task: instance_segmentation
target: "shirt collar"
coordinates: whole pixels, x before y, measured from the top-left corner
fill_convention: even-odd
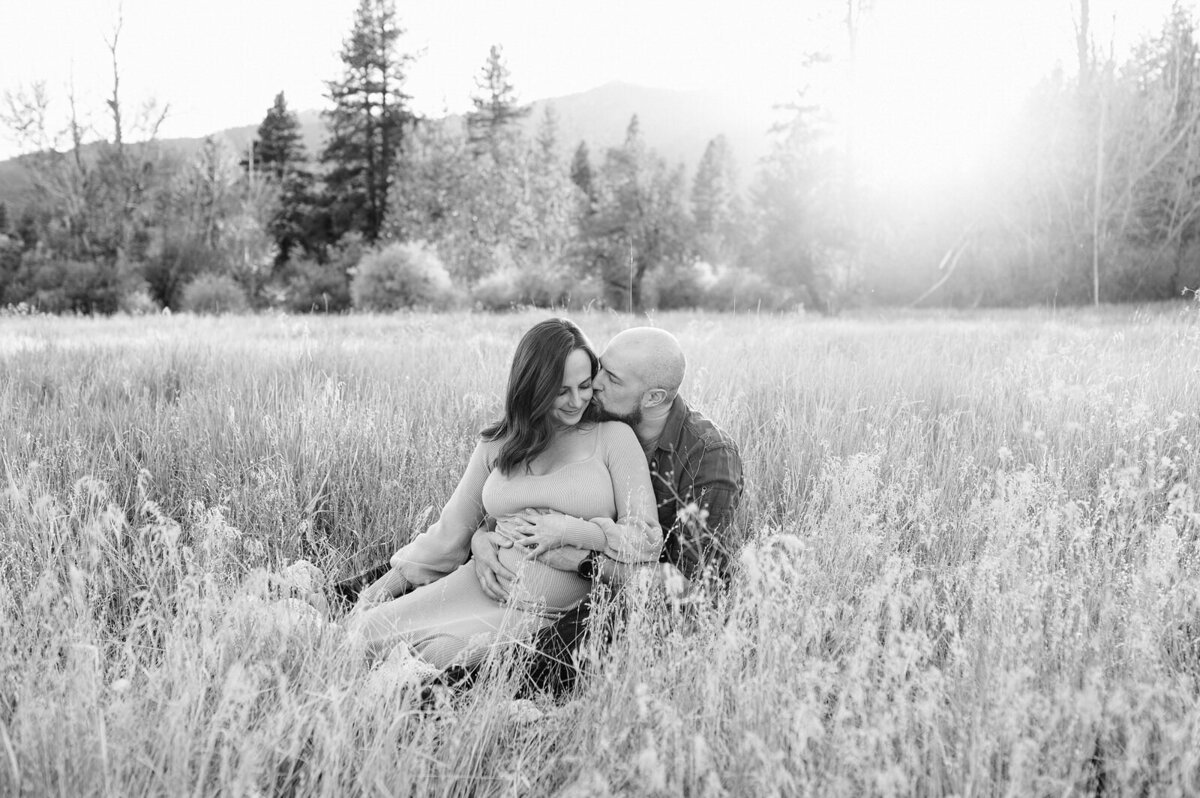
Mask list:
[[[685,420],[689,412],[689,408],[680,395],[676,395],[671,406],[666,423],[655,445],[656,450],[667,452],[673,451],[677,442]]]

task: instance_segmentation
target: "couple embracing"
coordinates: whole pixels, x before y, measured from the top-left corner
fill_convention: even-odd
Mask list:
[[[497,646],[520,644],[538,650],[531,672],[542,687],[559,690],[573,682],[569,656],[586,629],[589,593],[595,580],[618,585],[639,570],[649,570],[673,592],[729,580],[729,531],[742,490],[742,464],[735,442],[677,395],[686,370],[684,354],[674,336],[656,328],[633,328],[616,335],[599,357],[578,327],[567,319],[548,319],[528,330],[517,346],[507,384],[503,417],[483,431],[463,475],[435,524],[393,555],[389,570],[362,591],[347,625],[371,655],[380,656],[400,644],[438,669],[476,666]]]

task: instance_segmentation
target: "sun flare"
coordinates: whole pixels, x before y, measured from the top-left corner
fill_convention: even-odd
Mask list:
[[[996,10],[925,3],[906,6],[902,13],[894,7],[879,7],[864,25],[859,40],[849,112],[859,171],[868,184],[912,191],[932,190],[991,165],[1008,123],[1034,80],[1047,69],[1044,61],[1023,57],[1034,49],[1045,51],[1056,31],[1042,26],[1030,30]]]

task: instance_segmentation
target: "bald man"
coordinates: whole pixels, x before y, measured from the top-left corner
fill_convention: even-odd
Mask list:
[[[675,596],[703,585],[710,588],[726,584],[730,576],[731,526],[743,489],[742,462],[735,442],[703,414],[689,407],[678,392],[687,367],[683,351],[674,336],[658,328],[638,327],[616,334],[600,356],[601,366],[593,384],[595,401],[604,419],[621,421],[631,425],[648,459],[664,540],[661,562],[654,566],[625,566],[598,553],[564,546],[541,555],[541,561],[563,570],[574,570],[584,578],[618,584],[630,576],[633,568],[653,567],[656,578]],[[577,675],[570,658],[585,633],[589,607],[586,603],[541,634],[530,678],[538,686],[558,693],[571,688]],[[513,545],[501,536],[480,529],[473,537],[471,547],[477,574],[485,592],[499,601],[506,598],[513,575],[497,558],[498,547]]]

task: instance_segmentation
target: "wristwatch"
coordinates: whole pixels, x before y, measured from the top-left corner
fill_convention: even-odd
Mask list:
[[[578,565],[576,571],[578,576],[584,579],[591,581],[597,577],[599,561],[601,554],[592,550]]]

